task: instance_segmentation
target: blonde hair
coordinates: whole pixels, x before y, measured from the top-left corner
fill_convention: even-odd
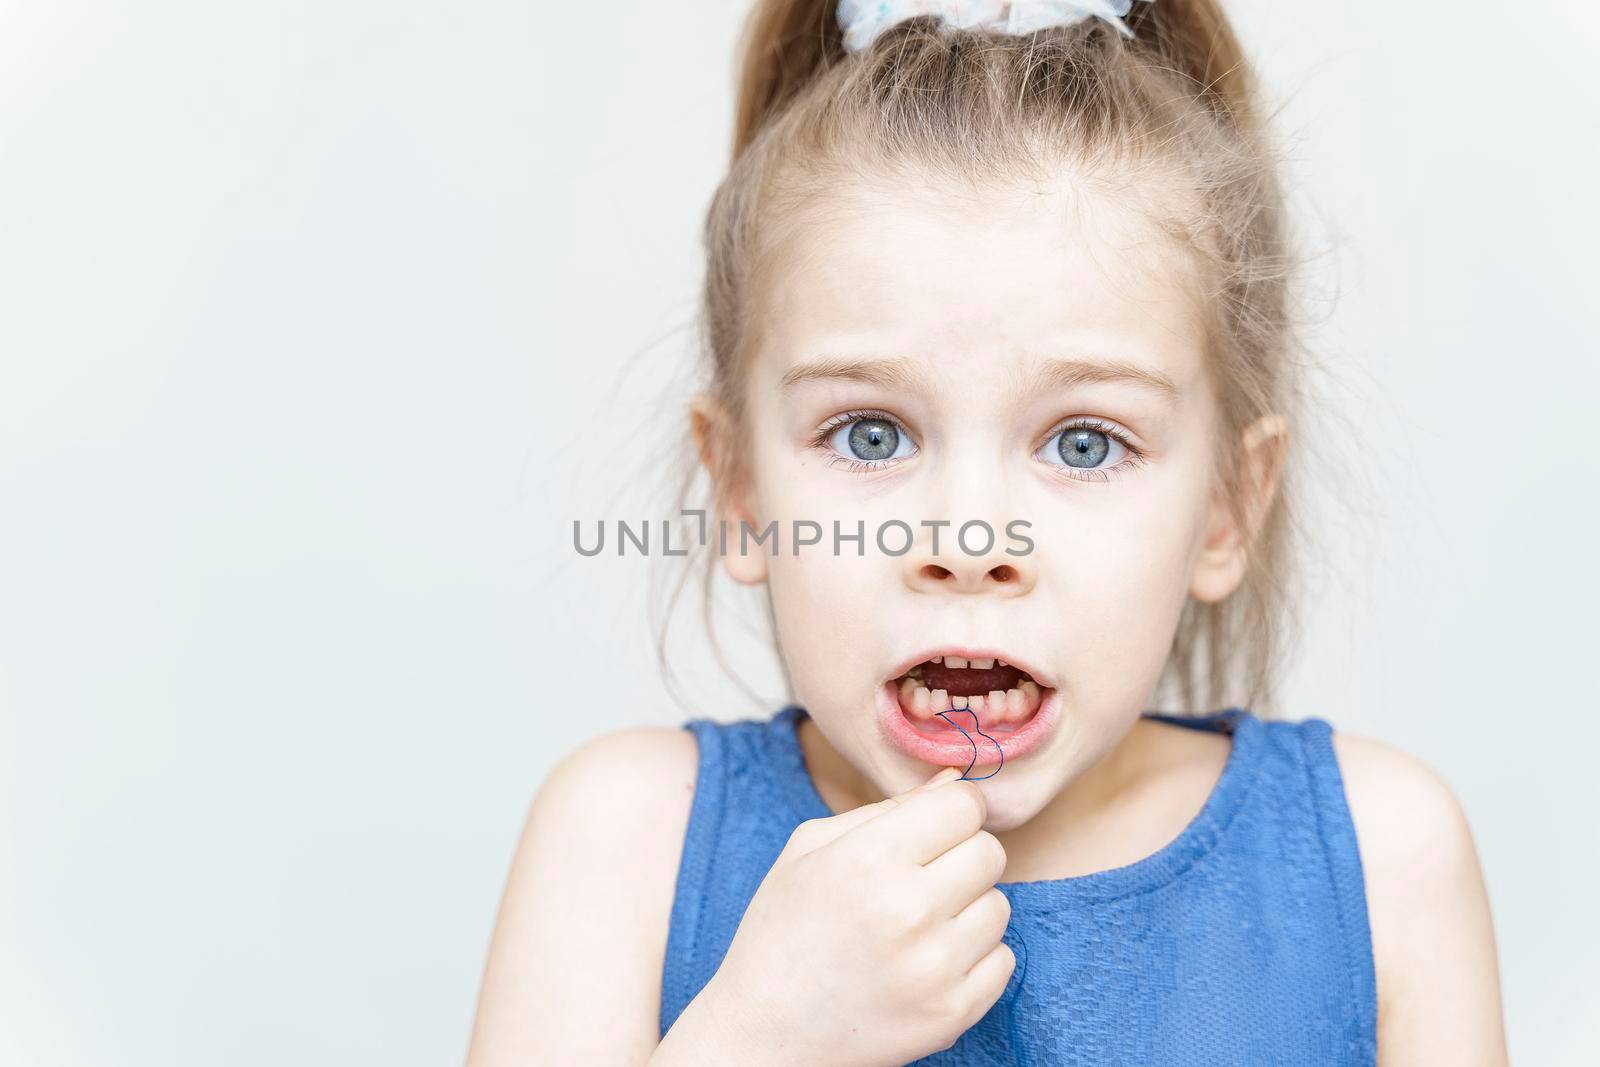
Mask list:
[[[752,295],[767,267],[762,253],[778,221],[814,192],[854,175],[917,166],[976,186],[1070,167],[1091,189],[1134,206],[1191,253],[1203,285],[1209,372],[1219,406],[1213,478],[1241,529],[1249,529],[1243,470],[1231,460],[1243,430],[1263,415],[1279,414],[1294,428],[1299,394],[1288,290],[1294,267],[1285,236],[1286,206],[1251,70],[1216,0],[1164,0],[1136,5],[1126,18],[1132,39],[1097,19],[1017,36],[954,28],[926,15],[895,23],[859,54],[844,51],[834,0],[759,0],[745,26],[730,169],[711,200],[703,231],[707,261],[699,326],[712,393],[736,421],[742,419]],[[1240,704],[1270,715],[1293,620],[1291,490],[1295,465],[1285,457],[1275,495],[1258,522],[1245,577],[1236,592],[1216,604],[1187,600],[1158,689],[1188,707]],[[716,555],[704,553],[705,622],[720,660],[711,608]],[[692,446],[678,504],[687,507],[700,472]],[[731,468],[708,472],[713,493],[742,476]],[[663,629],[657,634],[664,675],[673,688]],[[689,574],[686,569],[672,595],[668,615]]]

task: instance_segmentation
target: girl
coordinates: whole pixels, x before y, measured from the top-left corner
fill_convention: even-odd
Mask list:
[[[794,700],[767,718],[612,731],[562,759],[535,798],[502,903],[469,1058],[473,1064],[1489,1064],[1505,1062],[1492,923],[1470,833],[1451,790],[1423,764],[1379,742],[1334,732],[1325,720],[1265,718],[1285,608],[1296,388],[1284,205],[1249,69],[1215,0],[1082,0],[1079,4],[762,0],[747,27],[731,167],[709,210],[704,321],[711,375],[688,420],[715,493],[707,551],[738,582],[764,586]],[[1189,706],[1239,691],[1253,705],[1185,716],[1146,711],[1161,685],[1175,685]]]

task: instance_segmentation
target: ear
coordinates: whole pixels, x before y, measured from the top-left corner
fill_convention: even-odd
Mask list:
[[[721,554],[722,565],[732,579],[742,584],[759,584],[767,579],[767,557],[763,547],[754,545],[748,554],[740,554],[742,523],[748,523],[754,532],[761,531],[749,503],[745,459],[735,451],[739,444],[737,430],[732,416],[712,394],[701,390],[695,394],[690,403],[691,430],[703,465],[711,478],[715,500],[707,530],[708,541],[715,551],[720,543],[718,522],[726,522],[727,551]]]
[[[1233,593],[1244,580],[1249,552],[1279,485],[1288,442],[1289,428],[1285,418],[1275,414],[1261,417],[1244,430],[1240,441],[1243,451],[1244,528],[1240,527],[1232,512],[1216,494],[1212,497],[1205,536],[1193,568],[1189,593],[1197,600],[1209,603],[1220,602]]]

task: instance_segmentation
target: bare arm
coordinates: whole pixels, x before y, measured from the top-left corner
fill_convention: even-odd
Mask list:
[[[1333,741],[1357,834],[1366,883],[1378,993],[1378,1060],[1383,1067],[1418,1064],[1505,1065],[1507,1060],[1495,937],[1482,871],[1465,814],[1448,785],[1430,768],[1402,751],[1371,739],[1335,732]]]
[[[503,895],[485,971],[467,1060],[469,1067],[558,1063],[646,1064],[657,1050],[662,969],[678,864],[696,778],[697,747],[691,733],[672,727],[639,727],[612,732],[586,742],[555,766],[539,789],[528,813]],[[689,1053],[700,1045],[691,1017],[675,1043]]]

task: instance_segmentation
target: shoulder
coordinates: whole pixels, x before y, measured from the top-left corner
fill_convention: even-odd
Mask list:
[[[469,1062],[474,1066],[548,1058],[552,1062],[641,1062],[658,1043],[661,981],[679,860],[696,784],[698,748],[694,734],[682,728],[651,726],[617,729],[586,741],[563,756],[544,777],[529,806],[503,894],[483,979]]]
[[[595,891],[617,898],[613,903],[626,906],[625,915],[658,925],[663,941],[682,844],[696,787],[699,748],[693,733],[680,727],[640,726],[615,730],[587,740],[568,753],[551,769],[532,801],[524,830],[524,841],[535,840],[547,876],[562,880],[567,888],[551,890],[593,901]],[[614,878],[624,857],[629,878]]]
[[[585,818],[598,814],[640,814],[629,802],[647,798],[657,804],[670,801],[676,793],[692,800],[698,765],[698,745],[693,732],[676,726],[638,726],[609,731],[583,742],[558,761],[546,777],[535,799],[534,810]]]
[[[1330,734],[1368,883],[1369,898],[1377,892],[1379,908],[1397,902],[1413,906],[1463,892],[1469,876],[1475,876],[1479,866],[1468,821],[1459,799],[1444,778],[1428,764],[1398,748],[1370,737],[1335,730]]]
[[[1365,883],[1379,1005],[1380,1063],[1413,1060],[1485,1063],[1504,1062],[1492,1053],[1503,1044],[1495,942],[1482,871],[1466,813],[1452,788],[1433,767],[1401,749],[1369,737],[1333,730],[1330,736],[1356,837]],[[1462,1027],[1462,1016],[1476,1021]]]

